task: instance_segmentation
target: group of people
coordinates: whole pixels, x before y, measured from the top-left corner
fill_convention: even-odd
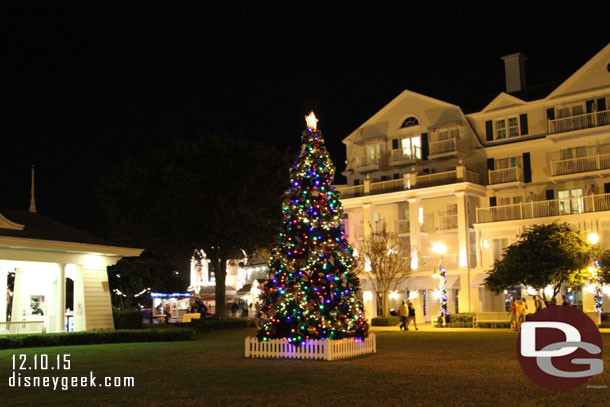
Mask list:
[[[521,324],[526,321],[526,317],[528,308],[527,303],[525,298],[522,298],[521,301],[517,301],[514,297],[511,297],[511,305],[510,309],[511,319],[511,329],[516,331],[520,331]],[[544,301],[537,296],[534,296],[535,313],[546,307]],[[571,306],[571,302],[567,299],[566,295],[562,295],[562,306]],[[556,299],[552,298],[550,305],[557,305]]]
[[[252,303],[248,304],[246,302],[242,302],[241,304],[234,302],[231,306],[231,312],[233,317],[237,316],[238,311],[241,311],[241,317],[247,318],[249,315],[249,311],[252,307]]]
[[[404,299],[399,309],[399,315],[401,319],[400,329],[407,331],[409,326],[412,320],[414,325],[415,330],[418,330],[416,322],[415,312],[415,308],[413,306],[411,302],[406,303]]]

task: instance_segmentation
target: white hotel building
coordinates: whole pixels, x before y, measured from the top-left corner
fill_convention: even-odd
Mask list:
[[[448,273],[448,313],[465,312],[500,311],[505,310],[505,295],[496,295],[481,286],[486,272],[507,246],[515,242],[527,226],[560,221],[586,233],[597,232],[602,247],[610,248],[610,43],[563,83],[525,88],[524,55],[515,54],[504,57],[507,89],[492,100],[480,111],[466,113],[459,106],[406,90],[385,106],[343,140],[347,149],[346,186],[339,186],[346,215],[345,223],[350,242],[358,248],[358,241],[385,222],[390,230],[397,233],[410,251],[413,274],[401,291],[392,295],[392,306],[397,307],[401,298],[409,296],[417,309],[419,321],[428,320],[439,313],[438,279],[433,279],[432,274],[441,257],[432,250],[434,243],[442,243],[448,248],[442,262]],[[569,293],[584,311],[593,311],[593,294],[585,287]],[[364,300],[369,318],[376,315],[375,296],[365,278],[364,285]],[[610,310],[610,298],[606,294],[604,302]]]

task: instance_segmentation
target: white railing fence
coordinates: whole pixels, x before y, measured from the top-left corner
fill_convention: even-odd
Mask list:
[[[404,161],[412,161],[416,160],[421,159],[421,148],[417,147],[414,147],[409,150],[405,151],[406,150],[400,149],[392,150],[390,160],[392,163]]]
[[[390,192],[398,191],[404,189],[404,181],[401,177],[401,179],[397,179],[393,180],[377,182],[371,183],[371,194],[376,194]]]
[[[552,175],[554,176],[578,173],[606,169],[610,169],[610,154],[599,154],[599,155],[554,161],[552,163]]]
[[[447,172],[437,173],[431,174],[417,175],[416,182],[416,186],[428,186],[441,185],[453,183],[457,182],[457,171],[449,171]]]
[[[608,125],[610,124],[610,110],[603,111],[595,112],[580,115],[556,119],[548,121],[548,128],[549,134],[554,134],[589,128]]]
[[[430,144],[430,155],[434,155],[441,154],[456,152],[457,150],[457,139],[447,139],[449,140],[431,141]]]
[[[376,353],[376,340],[375,335],[371,333],[366,339],[348,338],[333,340],[326,339],[322,340],[306,340],[299,346],[292,345],[288,339],[274,339],[266,341],[260,341],[255,337],[245,337],[245,356],[256,358],[284,358],[315,359],[334,360],[348,358],[366,354]]]
[[[0,322],[0,335],[11,334],[17,334],[40,333],[44,333],[44,321],[21,321],[19,322]]]
[[[519,181],[523,181],[523,172],[521,167],[517,166],[516,167],[506,168],[505,169],[489,170],[489,184],[498,184],[502,183]]]
[[[340,192],[341,196],[339,197],[344,198],[348,198],[362,196],[364,195],[364,185],[357,185],[355,186],[336,187],[336,189]]]
[[[477,223],[495,222],[500,221],[526,219],[573,214],[597,212],[610,210],[610,194],[592,195],[533,202],[528,202],[512,205],[507,205],[485,208],[477,208]]]

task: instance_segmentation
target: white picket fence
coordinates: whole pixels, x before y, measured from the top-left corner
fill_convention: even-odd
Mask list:
[[[17,322],[0,322],[0,335],[11,334],[43,333],[44,333],[44,321],[19,321]]]
[[[260,341],[255,337],[245,337],[245,357],[276,358],[321,359],[328,360],[334,360],[348,358],[366,354],[376,353],[376,339],[374,334],[370,333],[368,337],[364,339],[354,338],[347,338],[336,340],[307,340],[299,347],[293,345],[286,339],[274,339],[266,341]]]

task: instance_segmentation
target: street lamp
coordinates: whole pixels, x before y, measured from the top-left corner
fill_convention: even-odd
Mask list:
[[[437,267],[438,269],[438,273],[434,272],[433,277],[440,279],[439,284],[440,294],[441,315],[444,325],[446,322],[446,318],[448,314],[447,307],[447,280],[446,269],[442,266],[443,256],[447,251],[447,247],[443,244],[438,242],[433,244],[433,251],[440,255],[440,259]]]
[[[592,267],[589,268],[593,281],[594,294],[595,310],[600,318],[603,310],[603,297],[601,275],[600,271],[600,267],[598,261],[594,259],[592,262]],[[590,243],[594,245],[599,241],[599,236],[595,233],[591,233],[586,237]]]

